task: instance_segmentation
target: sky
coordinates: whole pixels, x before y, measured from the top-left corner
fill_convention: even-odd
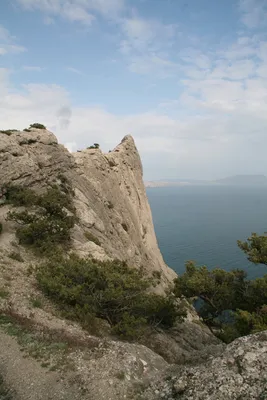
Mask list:
[[[22,129],[34,122],[44,123],[71,152],[85,148],[96,142],[106,151],[113,149],[127,133],[133,136],[141,156],[146,180],[167,179],[214,179],[237,174],[267,174],[267,0],[4,0],[0,0],[0,129]]]

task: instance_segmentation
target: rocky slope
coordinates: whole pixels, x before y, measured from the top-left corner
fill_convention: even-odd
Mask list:
[[[220,356],[212,358],[207,362],[193,367],[173,367],[168,369],[168,373],[161,381],[153,382],[150,387],[143,395],[143,399],[148,400],[166,399],[171,400],[177,399],[186,400],[266,400],[267,398],[267,331],[241,338],[239,338],[227,346],[225,350]]]
[[[111,340],[105,324],[97,336],[91,335],[76,324],[60,318],[56,309],[37,289],[34,276],[29,274],[29,267],[38,261],[34,256],[19,245],[16,239],[13,223],[4,220],[10,207],[3,203],[0,208],[0,221],[4,221],[3,230],[0,236],[0,373],[14,392],[13,399],[76,399],[108,400],[135,399],[174,398],[197,399],[194,390],[198,391],[198,377],[203,375],[203,386],[207,386],[209,378],[216,383],[216,369],[211,371],[203,366],[182,368],[170,367],[170,363],[182,364],[186,363],[197,364],[211,355],[220,355],[225,348],[201,323],[189,305],[187,320],[171,329],[168,333],[160,331],[143,341],[146,346]],[[150,277],[156,272],[160,279],[156,291],[163,293],[175,276],[174,272],[165,265],[157,245],[150,208],[148,203],[142,178],[142,165],[132,137],[126,136],[112,152],[105,154],[99,149],[87,149],[71,155],[50,131],[32,129],[28,132],[14,132],[10,136],[0,133],[0,199],[2,203],[1,190],[9,183],[24,185],[41,192],[50,184],[60,183],[65,175],[70,181],[75,192],[74,201],[79,219],[72,231],[72,249],[85,256],[90,254],[99,259],[116,258],[123,259],[136,268],[143,267]],[[176,374],[181,378],[184,391],[174,395],[178,385]],[[98,239],[99,244],[84,238],[88,231]],[[223,358],[215,358],[216,368],[221,368]],[[259,346],[265,347],[263,339],[258,347],[253,348],[253,354],[258,355]],[[172,383],[166,380],[166,374],[172,373]],[[14,254],[20,254],[22,260],[14,259]],[[41,303],[43,307],[36,307],[36,299]],[[11,316],[11,320],[5,320],[6,315]],[[242,341],[235,346],[243,347]],[[254,377],[255,371],[251,369],[251,376]],[[51,384],[55,389],[52,395]],[[264,385],[260,379],[259,386]]]

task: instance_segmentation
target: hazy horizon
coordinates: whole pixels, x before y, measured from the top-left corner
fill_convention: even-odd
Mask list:
[[[126,134],[132,134],[142,157],[145,180],[163,179],[167,176],[172,180],[178,175],[194,179],[212,180],[238,174],[264,174],[267,169],[265,151],[267,144],[267,0],[228,0],[217,2],[210,0],[175,0],[14,0],[0,2],[0,56],[1,60],[0,77],[0,129],[23,128],[34,122],[44,123],[70,150],[84,149],[97,141],[105,152],[115,147]]]
[[[174,181],[181,182],[187,182],[185,181],[194,182],[192,181],[201,182],[212,182],[226,179],[237,178],[248,177],[246,178],[258,177],[262,177],[267,179],[267,176],[263,174],[234,174],[230,176],[224,176],[213,179],[206,179],[204,178],[200,179],[180,178],[163,178],[159,179],[149,180],[144,179],[145,181],[166,182],[176,182]]]

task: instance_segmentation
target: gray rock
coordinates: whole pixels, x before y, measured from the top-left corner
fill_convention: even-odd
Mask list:
[[[157,291],[162,292],[176,275],[164,262],[158,247],[153,225],[152,217],[146,194],[142,176],[142,164],[132,136],[126,136],[122,141],[112,152],[105,154],[99,149],[86,150],[71,154],[63,146],[58,144],[55,136],[47,130],[31,129],[31,132],[15,132],[9,136],[1,134],[0,141],[0,188],[11,182],[31,187],[42,191],[47,185],[58,181],[58,177],[61,173],[68,177],[75,191],[75,204],[80,221],[79,225],[84,231],[88,230],[100,240],[99,258],[103,260],[103,252],[108,257],[125,260],[134,267],[144,267],[150,275],[154,271],[160,271],[162,279]],[[86,239],[81,235],[76,236],[74,231],[74,246],[82,255],[86,255]],[[98,252],[94,250],[94,257],[98,256]],[[87,254],[91,252],[90,245]]]
[[[152,383],[150,388],[143,394],[143,398],[147,400],[155,400],[161,398],[166,391],[166,384],[172,394],[171,399],[190,400],[260,400],[267,399],[267,331],[240,338],[229,344],[219,357],[211,357],[208,362],[200,364],[194,367],[176,367],[168,370],[168,376],[172,375],[172,379],[164,379],[161,381]],[[156,397],[154,393],[158,393]]]

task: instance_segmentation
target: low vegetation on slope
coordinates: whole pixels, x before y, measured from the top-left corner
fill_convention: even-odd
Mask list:
[[[253,280],[248,280],[245,271],[241,270],[233,270],[229,272],[217,268],[210,271],[206,266],[197,266],[192,262],[186,263],[186,272],[175,280],[175,292],[177,296],[184,296],[188,298],[197,298],[200,300],[197,305],[198,313],[215,334],[225,341],[229,342],[238,337],[257,332],[267,329],[267,276]],[[267,265],[267,236],[259,236],[254,234],[245,242],[238,241],[239,246],[247,254],[250,261]]]
[[[60,257],[46,262],[39,266],[37,270],[37,278],[40,288],[59,305],[65,316],[78,320],[85,327],[90,329],[96,322],[95,317],[101,318],[108,321],[114,333],[128,339],[134,339],[142,336],[149,327],[160,326],[164,328],[170,328],[178,319],[182,320],[183,313],[176,304],[174,297],[170,295],[165,297],[147,292],[151,284],[145,277],[142,271],[128,267],[126,263],[118,260],[103,262],[92,259],[83,259],[72,253],[69,258]]]
[[[65,193],[60,187],[56,186],[48,188],[46,192],[38,195],[33,190],[17,186],[10,186],[5,189],[6,203],[12,204],[15,207],[24,207],[24,210],[14,211],[10,211],[8,215],[8,219],[17,222],[16,234],[20,244],[32,247],[38,253],[43,254],[54,253],[56,247],[60,246],[64,246],[70,242],[70,231],[75,222],[75,211],[72,205],[71,193],[65,188]]]
[[[8,214],[8,219],[17,223],[16,234],[20,244],[32,249],[38,255],[43,257],[43,261],[35,268],[37,281],[41,290],[56,303],[59,309],[65,317],[79,321],[87,329],[96,331],[97,319],[103,319],[108,322],[114,334],[131,340],[139,338],[150,329],[158,326],[167,329],[173,326],[175,322],[183,319],[184,313],[181,306],[178,306],[174,295],[161,296],[148,291],[153,284],[153,279],[148,280],[140,269],[131,268],[124,262],[118,260],[102,262],[89,258],[81,258],[74,254],[67,255],[61,250],[70,244],[70,234],[76,220],[72,199],[73,192],[67,181],[61,177],[61,186],[53,186],[49,188],[43,194],[38,194],[31,189],[18,186],[9,186],[4,189],[5,204],[10,204],[13,208]],[[89,240],[96,242],[96,238],[89,232],[84,233]]]

